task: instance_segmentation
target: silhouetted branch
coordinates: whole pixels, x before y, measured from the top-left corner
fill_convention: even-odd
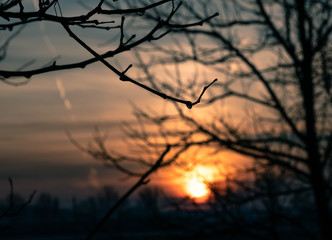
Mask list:
[[[216,79],[203,89],[198,99],[194,102],[184,100],[170,96],[149,87],[148,86],[138,82],[135,80],[125,75],[128,69],[122,72],[117,69],[108,62],[100,55],[91,48],[71,31],[68,25],[63,24],[63,26],[70,36],[76,41],[84,48],[88,51],[108,68],[119,76],[121,81],[127,81],[132,83],[162,98],[177,102],[184,104],[189,108],[199,103],[201,98],[208,87],[209,87],[218,80]],[[128,50],[142,42],[154,40],[153,34],[159,29],[167,22],[171,19],[172,13],[167,21],[159,21],[156,25],[146,36],[132,44],[128,45],[123,43],[123,23],[125,18],[122,16],[121,28],[121,32],[120,41],[118,49]],[[173,15],[174,14],[178,8],[173,11]],[[196,23],[199,24],[201,23]]]
[[[8,78],[22,76],[29,78],[34,75],[42,73],[75,68],[83,68],[87,65],[97,61],[101,62],[105,65],[112,71],[119,76],[120,80],[130,82],[162,98],[181,103],[186,105],[190,108],[198,103],[207,88],[204,88],[199,98],[194,102],[170,96],[164,93],[139,82],[125,75],[126,70],[122,72],[106,61],[106,58],[112,57],[117,54],[126,51],[143,43],[160,39],[171,32],[174,29],[186,28],[195,26],[199,26],[217,16],[217,13],[195,22],[187,24],[170,24],[170,21],[181,6],[182,2],[175,6],[174,1],[168,0],[159,1],[148,5],[144,7],[127,9],[115,9],[109,10],[103,9],[104,0],[99,1],[98,5],[84,15],[69,17],[63,17],[61,13],[60,16],[46,13],[53,6],[57,5],[61,11],[59,3],[55,0],[50,2],[44,2],[40,3],[38,11],[32,12],[25,12],[21,2],[12,2],[4,5],[0,10],[0,16],[10,21],[12,19],[20,19],[20,22],[5,24],[0,25],[1,29],[10,29],[17,25],[30,23],[34,21],[52,21],[61,24],[70,36],[85,49],[91,53],[95,58],[87,60],[81,62],[59,65],[54,61],[51,65],[32,70],[24,71],[15,70],[17,71],[0,70],[0,75],[3,79],[2,81],[8,83]],[[113,15],[136,14],[140,12],[142,16],[148,10],[172,1],[172,8],[166,19],[159,19],[155,26],[144,36],[136,41],[132,42],[136,35],[134,34],[126,41],[124,41],[124,25],[125,17],[121,16],[121,21],[119,26],[99,26],[100,24],[111,23],[115,21],[103,22],[91,18],[96,15],[104,15],[108,16]],[[114,50],[109,51],[103,54],[99,54],[85,43],[85,42],[72,32],[69,26],[77,26],[93,28],[106,29],[120,28],[119,42],[119,46]],[[19,12],[14,12],[6,11],[17,4],[21,7]],[[169,28],[155,37],[156,32],[161,29],[165,27]],[[13,85],[18,85],[26,82],[13,82]],[[215,82],[214,80],[209,86]]]
[[[9,177],[8,179],[10,188],[10,192],[8,197],[9,201],[8,206],[0,215],[0,219],[5,218],[12,218],[18,216],[31,202],[33,198],[36,193],[36,191],[33,191],[25,202],[18,206],[15,206],[14,200],[15,202],[14,195],[14,188],[12,179]],[[8,226],[1,226],[0,228],[0,232],[10,227]]]
[[[15,31],[11,36],[7,38],[5,42],[0,46],[0,61],[4,60],[7,54],[7,50],[10,43],[15,37],[17,37],[24,28],[26,26],[22,26],[22,27]]]
[[[204,28],[193,28],[175,29],[168,34],[172,40],[166,45],[156,43],[136,49],[136,55],[139,66],[144,74],[141,79],[146,81],[156,89],[165,89],[173,93],[175,89],[184,89],[188,92],[197,93],[197,88],[192,90],[196,82],[188,83],[188,79],[194,79],[197,75],[197,71],[189,78],[187,64],[197,63],[203,74],[217,73],[223,81],[219,83],[204,104],[206,111],[203,115],[185,111],[176,104],[172,105],[177,112],[157,114],[142,110],[135,105],[135,115],[139,124],[125,132],[130,139],[149,147],[172,143],[173,148],[184,149],[172,162],[182,161],[181,156],[190,155],[194,147],[200,147],[202,154],[207,149],[215,150],[213,156],[223,161],[221,151],[228,150],[247,159],[247,172],[238,174],[233,184],[220,199],[221,219],[227,224],[247,234],[251,229],[263,229],[271,236],[282,239],[282,221],[298,221],[291,223],[299,229],[305,228],[307,222],[300,219],[308,213],[297,205],[297,200],[308,197],[304,202],[313,215],[317,215],[316,227],[320,228],[321,236],[315,230],[309,231],[308,235],[330,240],[332,233],[329,226],[332,222],[331,213],[331,129],[331,68],[330,59],[331,45],[327,40],[331,38],[332,28],[332,5],[326,1],[235,1],[228,2],[211,1],[209,6],[202,2],[184,1],[184,14],[172,20],[178,24],[186,20],[186,14],[196,21],[204,19],[217,9],[220,17],[207,22]],[[260,222],[245,222],[249,198],[253,205]],[[257,184],[250,188],[244,184],[250,185],[253,175],[259,173]],[[231,156],[237,169],[243,167],[243,162],[238,163],[236,157]],[[161,72],[161,68],[168,78],[156,81]],[[145,14],[146,18],[158,22],[158,18],[151,14]],[[156,8],[158,15],[165,16],[167,12]],[[255,208],[255,204],[264,206],[264,210]],[[287,212],[288,209],[297,209],[298,213]],[[150,59],[145,53],[154,53]],[[280,174],[280,178],[273,179],[274,175]],[[285,188],[277,190],[279,184]],[[291,208],[287,207],[292,198]]]
[[[120,205],[122,205],[124,201],[126,201],[131,194],[141,186],[146,184],[150,181],[146,179],[155,171],[159,168],[163,160],[166,155],[170,150],[170,146],[166,146],[166,148],[159,158],[155,163],[148,171],[144,173],[138,181],[113,205],[103,217],[89,234],[86,240],[90,240],[104,224],[114,212],[118,209]]]

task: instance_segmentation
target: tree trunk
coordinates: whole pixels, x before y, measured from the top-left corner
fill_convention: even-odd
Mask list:
[[[313,188],[314,195],[319,226],[321,234],[321,238],[324,240],[331,240],[332,236],[328,197],[326,191],[326,185],[324,181],[323,171],[321,165],[321,160],[318,148],[317,139],[315,106],[314,91],[315,92],[312,74],[312,62],[314,53],[312,47],[312,40],[306,29],[306,16],[305,1],[301,0],[297,0],[298,14],[299,39],[302,45],[303,58],[301,62],[301,72],[299,77],[301,89],[303,96],[303,106],[305,111],[306,133],[306,143],[308,162],[308,166],[310,171],[312,188]]]

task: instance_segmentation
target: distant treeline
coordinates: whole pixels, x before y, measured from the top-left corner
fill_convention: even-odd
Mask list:
[[[317,230],[314,226],[315,219],[312,208],[306,208],[306,212],[301,211],[299,203],[305,199],[300,194],[296,194],[292,197],[292,201],[298,199],[297,203],[289,201],[283,197],[283,203],[275,204],[269,208],[261,204],[277,200],[274,195],[270,198],[263,197],[262,201],[238,201],[242,199],[248,199],[252,197],[239,191],[225,189],[224,194],[211,193],[210,199],[205,204],[199,204],[192,199],[186,198],[175,198],[168,196],[157,187],[143,187],[136,197],[130,199],[119,207],[103,227],[95,239],[170,239],[218,239],[222,236],[226,239],[268,239],[274,231],[278,233],[279,239],[287,239],[286,237],[293,239],[308,239],[314,237]],[[59,198],[47,193],[37,194],[31,204],[29,204],[17,215],[13,214],[1,215],[4,211],[8,211],[8,205],[14,211],[22,206],[27,200],[19,195],[13,194],[0,201],[0,239],[23,240],[40,238],[45,239],[84,239],[106,212],[120,197],[119,193],[110,186],[105,186],[99,190],[97,194],[80,200],[73,196],[71,206],[62,208]],[[274,208],[278,205],[278,211]],[[309,194],[307,199],[311,199]]]

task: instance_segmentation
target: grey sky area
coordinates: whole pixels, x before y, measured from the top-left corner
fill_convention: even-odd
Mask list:
[[[69,198],[73,195],[91,195],[94,189],[105,184],[113,184],[121,188],[123,183],[126,187],[130,181],[123,182],[123,175],[115,171],[111,171],[76,148],[68,139],[65,131],[69,131],[76,140],[84,145],[91,141],[95,125],[109,134],[109,141],[114,148],[121,149],[124,144],[121,137],[120,125],[122,121],[131,121],[133,118],[131,114],[132,110],[130,103],[146,105],[151,101],[151,95],[138,88],[122,82],[113,74],[101,64],[96,63],[82,70],[66,71],[35,76],[26,84],[16,87],[0,82],[0,179],[1,197],[5,196],[9,187],[7,178],[11,177],[14,181],[16,191],[26,195],[33,190],[40,192],[45,192]],[[55,60],[60,64],[91,57],[89,53],[76,44],[61,27],[52,23],[38,22],[26,27],[10,42],[6,58],[0,63],[1,69],[15,70],[30,62],[32,63],[24,69],[30,69]],[[97,36],[93,31],[77,30],[86,41],[96,47],[110,39],[110,32],[99,31]],[[64,16],[82,13],[87,10],[75,1],[63,1],[62,12]],[[124,54],[112,60],[125,66],[130,63]],[[6,36],[2,35],[0,40],[4,41],[19,28],[6,32]],[[27,2],[26,10],[34,11],[34,5]],[[13,80],[18,82],[25,81],[25,78]],[[76,6],[81,6],[80,10]]]

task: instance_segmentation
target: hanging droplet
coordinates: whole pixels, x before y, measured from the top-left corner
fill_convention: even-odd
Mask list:
[[[186,105],[188,109],[191,109],[192,108],[192,104],[191,103],[187,103]]]

